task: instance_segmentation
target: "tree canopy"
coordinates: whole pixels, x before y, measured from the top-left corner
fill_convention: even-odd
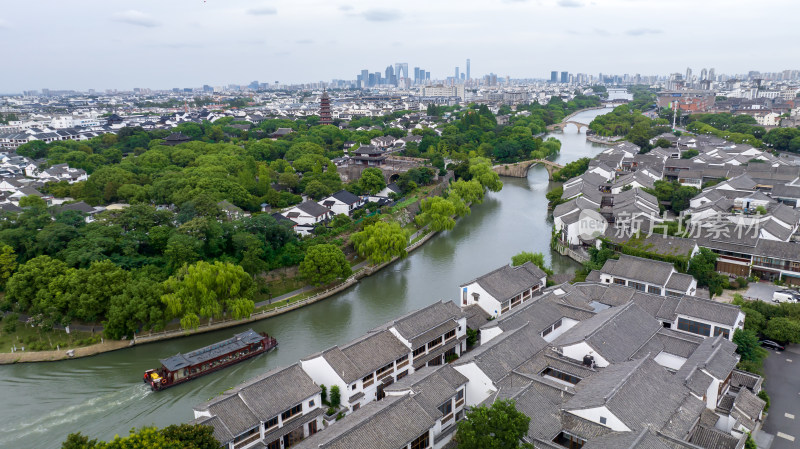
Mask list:
[[[458,443],[459,449],[533,449],[533,445],[522,441],[523,437],[527,435],[529,423],[531,418],[521,412],[517,411],[513,400],[497,400],[490,407],[484,406],[475,407],[466,413],[466,419],[459,422],[454,440]]]

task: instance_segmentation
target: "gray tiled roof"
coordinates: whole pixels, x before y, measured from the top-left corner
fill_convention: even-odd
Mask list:
[[[735,398],[731,412],[731,416],[737,419],[751,431],[755,430],[756,425],[756,421],[766,405],[765,401],[760,398],[748,389],[743,389],[738,392]]]
[[[340,201],[348,205],[351,205],[359,202],[360,198],[352,193],[345,190],[341,190],[332,194],[331,197],[335,198]]]
[[[633,303],[629,303],[623,306],[614,307],[601,311],[594,316],[578,323],[555,340],[553,344],[562,347],[585,341],[604,358],[612,363],[624,362],[630,358],[633,354],[662,328],[661,324],[637,305]]]
[[[408,340],[413,340],[444,324],[452,328],[456,327],[455,321],[461,318],[465,315],[457,305],[451,301],[443,301],[434,303],[429,306],[414,311],[398,319],[393,321],[392,325],[398,332],[402,336]]]
[[[525,326],[515,330],[504,332],[488,342],[469,352],[453,363],[461,365],[473,362],[493,381],[498,381],[535,354],[547,346],[547,342],[530,326]]]
[[[583,447],[583,449],[671,449],[669,446],[646,428],[629,432],[617,432],[595,438],[588,441]]]
[[[275,370],[254,378],[230,391],[239,394],[261,420],[267,420],[273,417],[312,396],[318,394],[321,390],[297,363],[287,368]]]
[[[405,354],[410,353],[410,349],[403,344],[394,334],[387,330],[368,334],[342,347],[337,346],[321,353],[325,359],[339,376],[347,383],[351,383],[359,379]]]
[[[689,316],[727,325],[732,327],[738,323],[736,321],[739,316],[740,307],[732,305],[686,295],[681,298],[680,302],[675,310],[676,314]]]
[[[712,427],[697,426],[689,440],[690,443],[705,449],[739,449],[739,439],[729,434],[723,432]]]
[[[618,277],[640,281],[662,286],[666,284],[674,270],[674,266],[669,263],[657,261],[625,255],[621,255],[619,260],[608,259],[600,272]]]
[[[688,274],[678,273],[673,273],[670,277],[665,287],[665,288],[676,291],[683,292],[687,292],[689,288],[694,280],[693,276]]]
[[[233,440],[235,437],[226,426],[225,423],[216,416],[210,417],[202,417],[193,421],[194,424],[211,426],[213,429],[213,435],[216,440],[223,444]]]
[[[387,394],[391,392],[399,393],[412,391],[418,403],[433,417],[437,418],[443,415],[437,408],[456,395],[457,390],[467,383],[468,379],[448,364],[437,367],[426,367],[384,389]]]
[[[233,436],[237,436],[259,424],[259,417],[255,415],[239,395],[229,395],[221,398],[209,404],[207,409],[212,416],[217,416]]]
[[[308,438],[294,446],[299,449],[395,449],[404,446],[432,427],[436,419],[427,413],[414,396],[405,395],[403,396],[388,396],[380,401],[369,403],[351,414],[347,418]]]
[[[684,402],[689,393],[684,387],[677,383],[665,369],[650,359],[643,359],[610,365],[594,376],[582,382],[583,386],[564,406],[565,410],[580,410],[604,406],[627,426],[631,428],[651,427],[655,429],[661,429],[667,425],[675,412]],[[652,404],[660,404],[654,408]]]
[[[721,380],[727,378],[738,362],[738,358],[735,354],[736,345],[719,334],[717,337],[705,338],[676,374],[680,379],[688,379],[695,370],[702,370],[706,371],[717,379]]]
[[[318,217],[325,214],[330,212],[329,209],[311,200],[309,200],[295,206],[295,207],[308,214],[314,217]]]
[[[530,262],[527,262],[522,265],[514,267],[515,266],[505,265],[473,280],[460,286],[463,287],[472,283],[476,282],[485,290],[497,300],[502,301],[512,298],[535,285],[540,283],[542,278],[546,277],[546,274],[537,266]]]

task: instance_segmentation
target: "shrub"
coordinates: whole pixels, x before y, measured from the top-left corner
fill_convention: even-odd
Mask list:
[[[332,407],[337,408],[340,406],[341,397],[340,392],[338,385],[333,385],[330,389],[330,403]]]
[[[333,407],[329,407],[326,412],[326,415],[329,416],[333,416],[336,412],[336,411]]]
[[[476,344],[477,340],[477,331],[473,329],[469,328],[468,327],[466,332],[467,336],[467,340],[466,338],[467,344],[469,346],[473,346]]]
[[[747,279],[744,279],[746,278],[740,276],[735,279],[735,285],[739,288],[741,289],[747,287],[748,283]]]
[[[328,404],[327,397],[327,387],[323,384],[320,385],[321,391],[321,400],[323,404]]]
[[[3,321],[3,331],[7,333],[12,333],[17,331],[17,325],[19,321],[19,315],[16,313],[9,313]]]
[[[770,406],[770,400],[769,396],[766,391],[766,390],[762,389],[758,394],[758,397],[765,401],[764,413],[768,411]]]
[[[450,363],[458,359],[460,357],[456,354],[450,354],[445,357],[445,361],[446,363]]]

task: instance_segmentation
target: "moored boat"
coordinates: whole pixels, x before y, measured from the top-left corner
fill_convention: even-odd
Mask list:
[[[258,333],[249,328],[249,330],[222,341],[190,352],[186,354],[179,354],[160,360],[161,368],[146,370],[142,379],[155,391],[162,390],[210,373],[259,355],[276,347],[277,341],[265,333]]]

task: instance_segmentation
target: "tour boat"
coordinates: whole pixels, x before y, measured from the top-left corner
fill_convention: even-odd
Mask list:
[[[277,340],[264,333],[258,333],[250,329],[245,332],[236,334],[231,338],[222,341],[184,354],[179,354],[160,360],[162,367],[145,371],[143,379],[155,392],[193,379],[248,359],[277,347]]]

